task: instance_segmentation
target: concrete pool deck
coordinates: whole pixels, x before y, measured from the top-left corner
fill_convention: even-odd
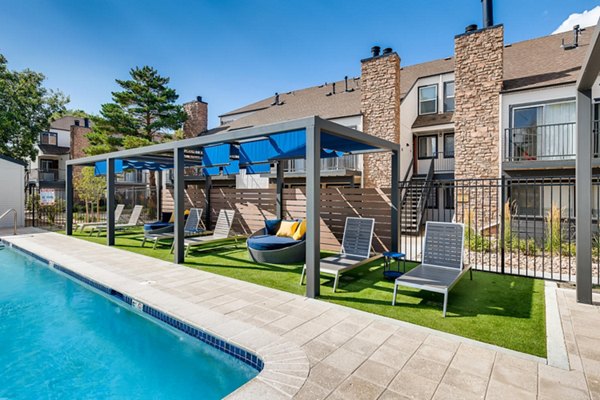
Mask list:
[[[544,360],[444,333],[360,311],[201,271],[118,249],[104,246],[54,233],[22,228],[18,236],[0,236],[5,240],[123,293],[256,353],[265,361],[265,367],[259,376],[230,395],[231,399],[265,398],[330,399],[476,399],[525,398],[554,399],[600,399],[600,307],[576,304],[574,290],[556,288],[556,298],[571,370],[550,367]]]

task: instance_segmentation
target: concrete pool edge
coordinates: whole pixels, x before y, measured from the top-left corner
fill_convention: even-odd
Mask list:
[[[254,397],[283,398],[292,398],[301,388],[307,379],[309,370],[309,361],[303,349],[282,337],[203,307],[197,304],[187,304],[182,300],[164,293],[157,295],[159,291],[146,284],[140,289],[112,274],[100,274],[84,262],[74,260],[58,260],[54,257],[42,256],[35,251],[13,242],[11,238],[21,238],[28,235],[8,236],[0,236],[0,242],[25,254],[74,279],[83,284],[110,295],[112,290],[123,297],[123,304],[128,304],[135,307],[135,302],[143,305],[143,314],[150,318],[155,318],[184,333],[190,334],[176,324],[177,320],[188,326],[204,332],[209,336],[228,344],[230,348],[238,348],[256,357],[254,364],[232,354],[212,341],[200,340],[242,361],[259,371],[258,375],[228,395],[229,399]],[[175,323],[171,323],[146,311],[155,310],[169,318],[173,319]],[[187,312],[192,305],[195,309],[193,313]]]

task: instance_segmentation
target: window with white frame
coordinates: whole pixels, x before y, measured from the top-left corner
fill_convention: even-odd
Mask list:
[[[421,115],[437,113],[438,91],[438,86],[436,84],[432,85],[419,87],[419,115]]]
[[[418,136],[418,159],[431,159],[437,157],[437,135],[430,135],[426,136]]]
[[[455,93],[454,86],[454,81],[450,81],[448,82],[444,82],[444,112],[453,112],[455,108],[454,91]]]
[[[40,140],[40,144],[51,145],[57,145],[57,133],[53,132],[42,132],[41,135]]]

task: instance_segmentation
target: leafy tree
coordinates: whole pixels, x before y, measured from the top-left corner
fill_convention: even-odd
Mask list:
[[[42,132],[49,129],[50,119],[53,114],[64,111],[68,98],[59,92],[46,89],[43,85],[45,75],[26,69],[22,71],[12,71],[8,69],[6,58],[0,54],[0,153],[23,161],[29,158],[34,160],[37,155],[36,145]]]
[[[51,122],[55,121],[63,117],[68,116],[84,118],[89,118],[92,116],[91,115],[84,111],[80,109],[63,109],[65,110],[58,111],[52,114],[53,115],[49,118]]]
[[[74,181],[74,187],[80,199],[85,202],[86,214],[85,222],[90,222],[90,216],[94,216],[94,203],[96,206],[96,221],[99,221],[99,205],[101,200],[105,194],[106,188],[106,178],[99,176],[95,176],[95,171],[93,167],[84,167]]]
[[[178,96],[175,90],[167,86],[171,79],[160,75],[156,69],[148,66],[132,68],[130,72],[131,80],[115,80],[123,90],[116,92],[112,92],[113,103],[102,104],[99,117],[93,118],[94,124],[93,131],[87,135],[91,145],[85,150],[88,155],[100,154],[116,150],[120,148],[131,148],[149,145],[156,141],[162,132],[178,130],[188,117],[182,106],[175,104]]]

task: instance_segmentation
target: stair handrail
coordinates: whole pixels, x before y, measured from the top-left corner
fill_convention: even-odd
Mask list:
[[[410,185],[408,181],[409,177],[410,176],[414,166],[414,158],[412,158],[405,174],[404,178],[401,182],[402,184],[400,188],[402,192],[400,198],[400,203],[401,207],[404,204],[406,196],[408,192],[408,188]]]
[[[17,224],[18,214],[16,209],[12,208],[6,211],[1,215],[0,216],[0,220],[1,220],[5,217],[11,212],[15,213],[14,214],[14,220],[13,235],[16,235],[17,233]]]
[[[424,211],[430,192],[431,192],[434,172],[434,165],[436,159],[432,158],[428,172],[423,186],[419,200],[417,204],[417,212],[418,210],[417,219],[417,230],[421,227],[423,220],[424,215]]]

